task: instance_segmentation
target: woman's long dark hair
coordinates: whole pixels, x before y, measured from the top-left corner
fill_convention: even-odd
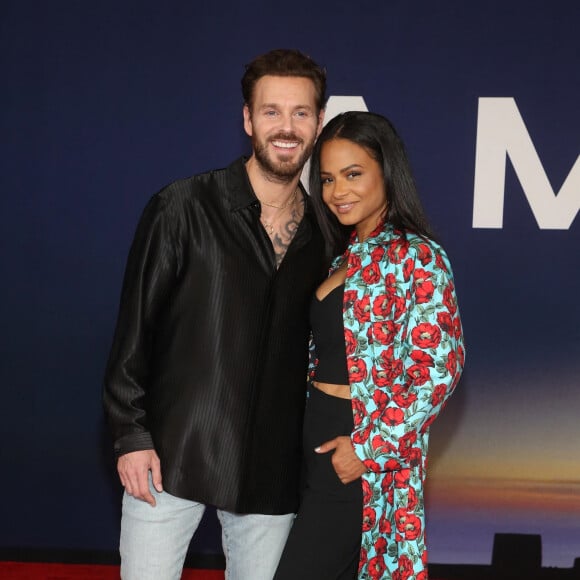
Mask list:
[[[340,138],[350,141],[364,148],[379,164],[382,168],[387,199],[386,221],[403,232],[409,231],[424,237],[433,239],[416,187],[404,145],[390,121],[379,114],[353,111],[341,114],[332,119],[323,129],[315,145],[311,159],[309,187],[314,209],[327,244],[327,251],[332,257],[341,254],[346,247],[352,227],[342,226],[323,201],[320,173],[320,155],[322,146],[329,140]]]

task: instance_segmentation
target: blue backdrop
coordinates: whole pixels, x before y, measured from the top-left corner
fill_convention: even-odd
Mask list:
[[[511,0],[417,2],[371,1],[205,2],[3,0],[0,25],[2,167],[0,172],[1,454],[0,547],[113,550],[118,542],[119,490],[101,407],[101,380],[113,329],[125,259],[137,220],[147,198],[170,180],[226,164],[249,148],[242,128],[240,82],[244,63],[272,48],[297,46],[328,69],[329,95],[362,96],[369,109],[389,116],[406,141],[426,208],[452,260],[467,339],[467,369],[459,389],[434,428],[428,494],[429,539],[432,562],[490,563],[493,532],[535,532],[543,535],[545,565],[569,567],[580,552],[580,384],[580,236],[579,101],[579,3],[575,0]],[[215,529],[208,523],[207,532],[196,539],[195,551],[218,551]],[[501,227],[479,227],[488,209],[503,216]],[[569,224],[540,228],[537,217],[553,213]]]

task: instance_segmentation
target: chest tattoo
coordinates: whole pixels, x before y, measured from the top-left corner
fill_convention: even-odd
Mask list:
[[[301,199],[291,206],[290,213],[277,223],[273,230],[269,235],[273,245],[276,263],[276,267],[279,267],[286,253],[288,248],[294,237],[302,219],[304,214],[304,200]]]

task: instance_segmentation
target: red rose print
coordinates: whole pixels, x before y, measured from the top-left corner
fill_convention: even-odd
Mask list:
[[[428,580],[427,571],[422,571],[418,573],[416,577],[416,580]]]
[[[379,357],[380,363],[379,363],[383,368],[388,369],[392,366],[392,361],[394,354],[394,349],[392,345],[386,349],[382,350]]]
[[[441,254],[437,253],[436,258],[436,265],[442,270],[446,272],[448,271],[445,262],[442,257]]]
[[[432,253],[430,247],[425,244],[420,244],[418,247],[418,257],[424,267],[432,260]]]
[[[362,478],[363,503],[364,505],[368,504],[372,500],[373,492],[369,482]]]
[[[366,405],[359,399],[353,397],[351,401],[353,412],[354,427],[358,427],[361,424],[363,420],[367,415]]]
[[[456,354],[455,351],[449,351],[447,361],[445,365],[449,372],[451,376],[455,375],[457,368]]]
[[[363,463],[367,469],[373,472],[380,472],[381,469],[379,464],[375,461],[370,459],[367,459],[363,461]]]
[[[376,514],[374,509],[368,506],[363,509],[363,513],[362,530],[366,532],[370,530],[375,526],[376,520]]]
[[[347,365],[349,376],[350,382],[353,383],[359,382],[365,379],[367,375],[367,369],[364,360],[359,357],[352,356],[347,358]]]
[[[371,426],[368,426],[363,429],[357,429],[353,431],[352,435],[352,439],[355,444],[363,445],[368,439],[370,435],[371,430]]]
[[[370,239],[371,238],[375,237],[382,232],[385,226],[385,222],[382,218],[375,228],[369,235]]]
[[[407,408],[411,406],[417,399],[417,395],[413,392],[406,388],[400,385],[394,385],[392,389],[392,399],[395,404],[402,408]]]
[[[366,322],[370,321],[370,299],[367,295],[361,299],[355,301],[354,306],[354,314],[357,321],[361,322]]]
[[[403,268],[403,276],[405,281],[407,282],[410,278],[412,273],[413,273],[414,265],[415,263],[413,259],[410,258],[405,261]]]
[[[359,571],[361,571],[366,564],[368,560],[368,554],[367,550],[363,547],[361,546],[359,561]]]
[[[417,435],[416,431],[411,431],[403,435],[399,440],[399,445],[398,449],[400,454],[403,456],[407,455],[410,448],[416,443],[417,439]]]
[[[379,262],[383,259],[385,252],[384,248],[381,246],[377,246],[371,253],[371,260],[374,262]]]
[[[396,239],[390,243],[388,250],[388,255],[391,262],[398,264],[406,257],[408,252],[409,244],[407,240],[400,238],[402,239]]]
[[[375,421],[381,416],[390,400],[387,394],[384,390],[380,389],[376,389],[374,393],[372,398],[376,405],[376,409],[372,410],[370,417],[371,421]],[[384,371],[379,371],[373,366],[372,372],[374,383],[379,386],[377,380],[381,379],[380,374],[381,373],[385,374]]]
[[[383,574],[386,568],[386,565],[382,556],[377,556],[370,559],[368,563],[369,578],[379,580],[383,578]]]
[[[454,290],[452,283],[451,283],[443,290],[443,303],[452,315],[456,315],[455,314],[457,310],[457,305],[455,297]]]
[[[441,341],[441,331],[438,326],[425,322],[418,325],[412,330],[411,335],[412,343],[416,346],[423,349],[430,348],[437,348]]]
[[[407,507],[408,511],[414,511],[418,504],[418,500],[417,495],[414,488],[410,487],[408,490],[408,503]]]
[[[407,374],[412,384],[420,386],[426,383],[430,378],[430,374],[428,368],[422,365],[413,365],[407,369]]]
[[[389,314],[392,307],[392,298],[385,295],[379,295],[373,302],[372,310],[376,317],[382,318],[386,318]]]
[[[386,553],[387,547],[387,542],[385,538],[383,537],[379,537],[375,543],[374,547],[376,555],[382,555]]]
[[[434,274],[430,271],[422,268],[418,268],[414,271],[413,275],[415,283],[421,283],[431,279],[433,275]]]
[[[388,273],[385,277],[384,284],[385,282],[385,293],[390,296],[396,294],[397,290],[397,280],[396,276],[392,273]]]
[[[392,487],[394,479],[394,472],[390,471],[384,474],[381,484],[381,491],[383,495],[387,495]]]
[[[393,381],[397,378],[401,376],[403,373],[403,364],[401,359],[396,359],[392,361],[392,366],[390,370],[391,376]]]
[[[394,304],[393,319],[397,320],[404,314],[406,307],[405,298],[401,296],[394,296]]]
[[[409,487],[410,475],[410,469],[403,469],[395,473],[394,478],[394,484],[396,488],[400,489],[404,489]]]
[[[413,571],[413,564],[411,560],[408,556],[405,555],[401,555],[398,560],[398,566],[399,570],[404,572],[407,573],[412,573]]]
[[[351,253],[348,259],[347,277],[353,276],[361,267],[361,260],[359,256]]]
[[[400,463],[396,460],[392,458],[386,462],[385,467],[385,471],[390,472],[392,472],[397,471],[401,469],[401,467]]]
[[[395,515],[395,522],[397,530],[402,531],[404,531],[405,522],[408,514],[407,510],[403,509],[404,508],[400,508],[396,510]]]
[[[379,521],[379,531],[381,534],[385,534],[390,535],[392,532],[392,525],[390,520],[386,517],[386,513],[383,513]]]
[[[382,417],[382,421],[386,424],[390,426],[396,426],[400,424],[404,421],[404,413],[398,408],[394,408],[390,407],[392,408],[388,408]]]
[[[387,349],[382,351],[379,357],[379,363],[382,368],[389,373],[392,383],[402,373],[403,367],[401,359],[393,359],[394,354],[394,350],[392,346]]]
[[[423,425],[420,430],[422,434],[423,433],[426,433],[429,428],[434,421],[436,419],[437,415],[432,415]]]
[[[452,334],[454,331],[454,320],[448,312],[437,312],[437,322],[441,329],[448,334]]]
[[[420,365],[427,367],[434,367],[434,362],[433,357],[424,351],[419,350],[411,351],[410,357],[414,362]]]
[[[459,317],[458,317],[454,319],[454,335],[456,339],[460,339],[462,335],[462,326]]]
[[[415,288],[416,304],[422,304],[431,302],[434,292],[434,286],[430,279],[422,282],[416,283]]]
[[[413,447],[408,451],[407,458],[408,462],[411,467],[416,467],[420,465],[422,460],[422,450],[418,447]]]
[[[434,387],[433,392],[431,396],[431,403],[433,407],[437,406],[442,403],[445,398],[447,388],[445,384],[439,384]]]
[[[379,389],[378,389],[373,392],[372,398],[378,410],[382,411],[387,405],[389,401],[389,397],[388,397],[387,393]]]
[[[363,269],[362,273],[362,277],[363,281],[367,284],[376,284],[380,279],[380,268],[377,263],[373,262],[368,266]]]
[[[343,299],[343,304],[348,308],[350,308],[357,298],[357,292],[354,290],[348,290],[344,292]]]
[[[379,344],[386,345],[393,343],[396,334],[400,327],[401,326],[395,323],[390,320],[385,320],[387,321],[376,322],[372,324],[373,331],[373,335],[376,339]]]
[[[406,540],[416,540],[421,534],[422,526],[421,521],[416,515],[409,514],[406,524],[405,535]]]
[[[375,435],[372,440],[371,445],[373,449],[383,455],[394,454],[397,450],[395,446],[390,442],[386,440],[380,435]]]
[[[413,514],[402,508],[395,511],[395,519],[397,530],[408,540],[415,540],[421,535],[421,520]]]
[[[366,335],[369,345],[371,345],[374,343],[373,339],[373,335],[372,326],[368,326],[367,328]]]
[[[378,368],[373,366],[372,371],[373,382],[375,386],[380,387],[385,387],[391,385],[391,375],[387,370]]]
[[[368,439],[370,435],[371,427],[364,427],[366,428],[354,430],[351,437],[352,437],[353,444],[360,445],[364,445]]]
[[[405,555],[401,555],[398,560],[397,567],[392,576],[393,580],[408,580],[413,574],[413,564],[409,557]]]
[[[350,355],[354,354],[357,345],[357,341],[355,337],[353,332],[349,329],[345,329],[344,333],[345,337],[346,354],[350,356]]]
[[[462,368],[464,366],[465,358],[465,353],[463,347],[460,345],[457,350],[457,355],[459,362]]]

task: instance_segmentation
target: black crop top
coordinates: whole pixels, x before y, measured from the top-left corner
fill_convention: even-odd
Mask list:
[[[310,313],[310,319],[318,362],[314,380],[321,382],[333,384],[348,385],[349,383],[346,359],[343,319],[342,315],[343,305],[344,283],[334,289],[320,301],[314,294],[311,304]]]

